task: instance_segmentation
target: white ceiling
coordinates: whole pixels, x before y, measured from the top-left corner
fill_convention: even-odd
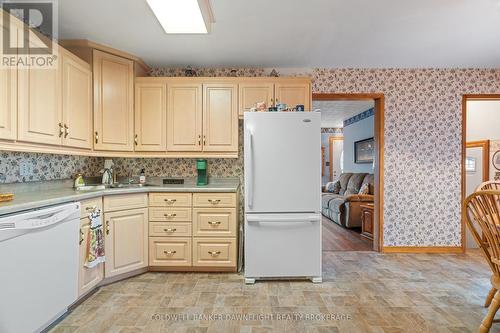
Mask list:
[[[59,0],[59,14],[60,38],[85,38],[129,52],[141,57],[149,64],[155,66],[247,66],[270,67],[492,67],[500,67],[500,0],[348,0],[212,0],[216,22],[210,35],[166,35],[144,0]]]
[[[374,107],[374,101],[367,100],[351,101],[323,101],[313,100],[313,110],[319,109],[321,112],[321,127],[326,128],[326,127],[339,128],[343,128],[343,121],[352,117],[373,107]]]

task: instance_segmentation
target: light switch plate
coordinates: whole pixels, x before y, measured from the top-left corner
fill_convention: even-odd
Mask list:
[[[33,164],[29,162],[25,161],[23,162],[21,162],[19,166],[20,166],[20,176],[29,176],[33,174]]]

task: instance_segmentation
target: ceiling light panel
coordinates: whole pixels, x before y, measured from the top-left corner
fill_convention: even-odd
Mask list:
[[[209,1],[207,0],[146,0],[152,10],[166,33],[171,34],[205,34],[210,32],[213,21],[213,17]]]

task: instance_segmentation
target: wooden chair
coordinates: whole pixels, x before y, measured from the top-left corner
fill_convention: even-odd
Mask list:
[[[492,190],[500,190],[500,181],[487,181],[482,183],[477,187],[475,191]],[[484,306],[489,307],[494,296],[497,290],[495,287],[492,287],[486,298]],[[488,245],[485,238],[481,237],[484,244],[485,248],[484,250],[489,251],[488,249]],[[488,260],[492,256],[487,256]]]
[[[475,192],[465,199],[463,213],[469,228],[474,238],[484,253],[493,274],[491,278],[491,282],[494,289],[492,298],[487,315],[483,320],[480,327],[479,332],[484,333],[489,332],[496,313],[500,306],[500,292],[497,291],[500,289],[500,190],[485,190]]]

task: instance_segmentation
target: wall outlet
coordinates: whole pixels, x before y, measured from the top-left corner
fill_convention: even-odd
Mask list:
[[[33,168],[34,168],[32,163],[25,161],[23,162],[21,162],[19,166],[20,166],[20,176],[24,177],[27,176],[33,175]]]

